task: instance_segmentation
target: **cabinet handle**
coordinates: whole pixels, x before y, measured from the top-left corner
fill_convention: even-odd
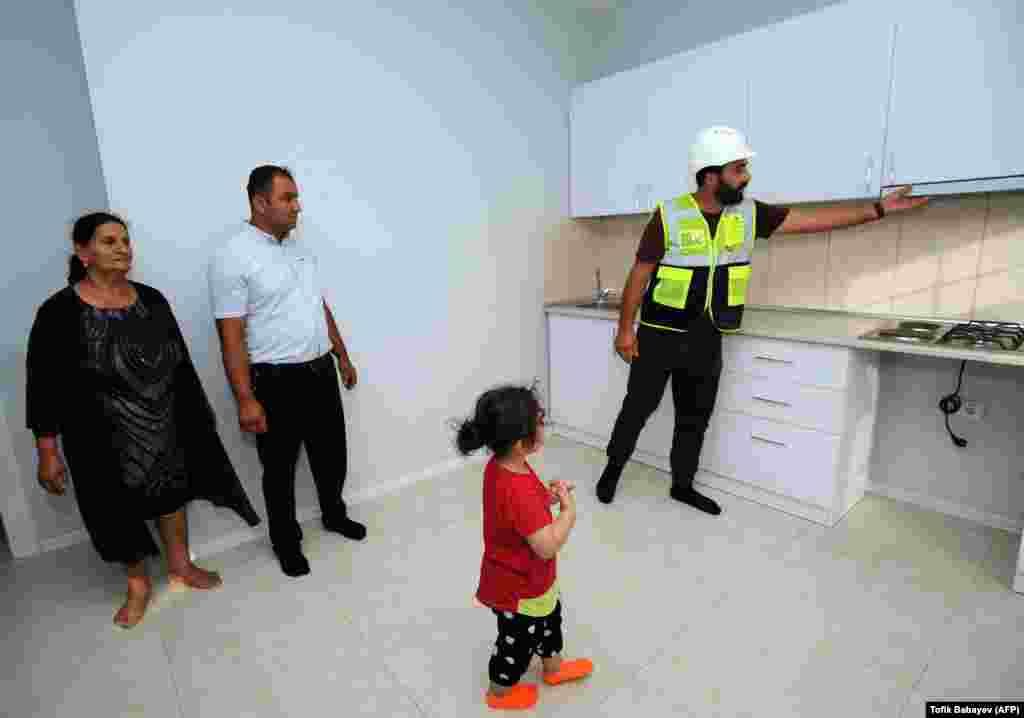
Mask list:
[[[865,184],[865,190],[866,194],[870,194],[871,190],[871,180],[873,168],[873,158],[870,154],[866,154],[866,161]]]
[[[753,396],[752,398],[757,401],[779,406],[790,407],[791,404],[783,401],[775,400],[770,399],[758,396]]]
[[[794,364],[791,360],[780,359],[772,357],[760,355],[756,355],[755,359],[769,362],[785,364]]]
[[[890,151],[888,168],[889,176],[889,184],[894,186],[895,182],[895,177],[896,177],[894,168],[895,160],[895,153]]]
[[[785,443],[769,439],[756,435],[752,435],[751,439],[772,445],[785,448],[787,446]]]

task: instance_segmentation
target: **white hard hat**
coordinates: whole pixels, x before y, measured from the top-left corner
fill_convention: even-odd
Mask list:
[[[743,135],[735,129],[721,126],[716,126],[705,129],[698,133],[697,137],[689,152],[690,175],[693,176],[703,168],[715,166],[722,166],[730,162],[752,158],[756,155],[747,144]]]

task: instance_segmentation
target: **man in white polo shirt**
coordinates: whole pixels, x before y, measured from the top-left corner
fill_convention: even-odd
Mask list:
[[[319,284],[315,256],[289,233],[294,229],[301,209],[297,185],[287,168],[262,165],[251,172],[247,188],[252,217],[215,254],[210,270],[212,302],[222,348],[225,369],[237,400],[241,430],[257,435],[258,454],[263,467],[263,486],[271,543],[285,574],[292,576],[308,575],[310,568],[301,548],[302,532],[296,517],[295,470],[301,444],[305,445],[318,496],[324,528],[357,541],[366,537],[366,527],[350,519],[341,494],[348,466],[343,409],[332,354],[337,358],[343,383],[350,391],[358,379]]]

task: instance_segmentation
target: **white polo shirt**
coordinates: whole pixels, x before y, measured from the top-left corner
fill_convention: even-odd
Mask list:
[[[216,251],[210,266],[209,279],[213,309],[215,318],[245,318],[247,342],[251,363],[287,364],[305,362],[320,357],[331,349],[315,255],[294,234],[281,241],[246,222]]]

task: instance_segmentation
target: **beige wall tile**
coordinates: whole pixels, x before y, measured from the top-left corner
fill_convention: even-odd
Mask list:
[[[585,275],[577,270],[576,263],[587,253],[588,248],[575,223],[571,221],[565,221],[550,231],[545,246],[545,283],[544,295],[545,301],[560,301],[587,295],[589,289],[585,285]]]
[[[891,289],[895,298],[914,294],[935,286],[939,280],[940,257],[938,251],[938,237],[942,230],[942,218],[923,209],[913,216],[891,220],[899,225],[898,240],[898,260],[893,270]]]
[[[587,251],[578,258],[579,262],[575,269],[576,274],[581,275],[585,294],[590,294],[596,287],[595,269],[600,268],[603,287],[621,291],[634,261],[643,231],[649,220],[649,215],[630,216],[579,220],[576,223]]]
[[[891,304],[893,313],[915,316],[933,316],[937,314],[937,288],[929,288],[921,291],[906,295],[894,297]]]
[[[851,308],[881,304],[892,298],[892,277],[898,254],[898,242],[900,227],[898,222],[879,222],[832,232],[830,243],[829,293],[833,293],[833,287],[841,287],[842,306]],[[830,303],[836,300],[829,296]]]
[[[829,252],[829,242],[828,233],[780,237],[765,243],[772,245],[772,273],[771,282],[777,303],[784,306],[821,307],[826,306],[826,282]]]
[[[974,318],[998,321],[1024,322],[1024,287],[1020,286],[1020,273],[1007,271],[979,277],[975,305]]]
[[[884,221],[822,235],[778,237],[757,243],[748,300],[751,304],[796,306],[961,318],[972,317],[1024,322],[1024,196],[1024,192],[934,199],[926,208]],[[600,266],[603,286],[622,289],[649,215],[630,216],[568,221],[554,232],[547,251],[545,294],[547,300],[589,296],[594,288],[594,269]]]
[[[977,276],[982,246],[989,209],[988,195],[974,195],[963,197],[934,199],[925,210],[937,221],[936,231],[937,249],[940,259],[939,282],[944,285],[968,279],[973,279]]]
[[[747,303],[754,305],[773,306],[779,304],[775,295],[775,285],[774,281],[776,274],[774,269],[773,254],[774,242],[759,240],[755,244],[752,260],[752,270],[750,282],[748,289]]]
[[[888,299],[880,302],[870,303],[862,303],[854,301],[846,304],[841,309],[847,311],[881,314],[889,314],[893,313],[893,299]]]
[[[996,193],[991,195],[987,230],[983,241],[980,274],[987,274],[1005,270],[1012,266],[1024,264],[1024,197],[1024,192]]]
[[[977,284],[977,280],[973,278],[939,286],[936,290],[935,316],[954,319],[966,319],[973,318],[975,295]]]

